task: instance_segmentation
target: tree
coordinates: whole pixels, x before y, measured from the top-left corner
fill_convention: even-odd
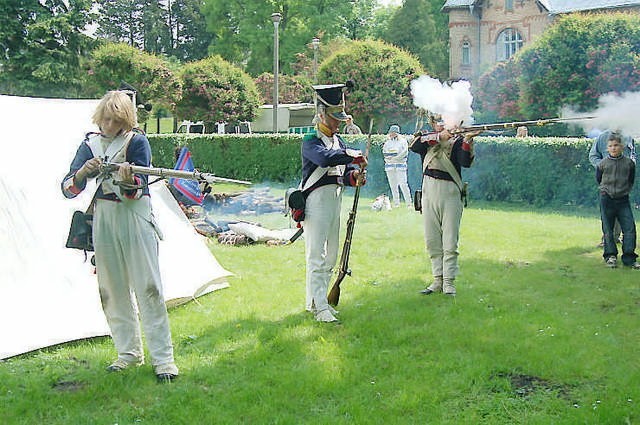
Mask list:
[[[61,0],[51,0],[44,2],[33,0],[20,1],[3,1],[0,5],[0,47],[2,51],[0,58],[0,92],[15,95],[77,97],[81,90],[81,59],[92,47],[93,41],[81,32],[91,21],[90,0],[78,0],[66,2]]]
[[[165,5],[165,1],[157,0],[97,0],[99,15],[96,35],[114,42],[125,42],[130,45],[144,50],[150,53],[164,53],[172,49],[172,34],[169,24],[168,10]]]
[[[636,15],[620,14],[572,15],[561,18],[546,32],[531,45],[518,53],[509,61],[498,65],[483,75],[474,91],[478,117],[485,121],[503,121],[536,119],[558,116],[564,106],[570,106],[573,110],[589,111],[599,107],[599,100],[603,94],[640,91],[640,18]],[[535,130],[536,135],[560,134],[566,135],[578,130],[559,125],[539,128]]]
[[[371,32],[371,26],[374,22],[374,10],[378,0],[353,0],[349,2],[353,5],[352,6],[346,15],[337,16],[337,19],[340,21],[343,32],[346,37],[352,40],[363,39]]]
[[[282,73],[289,73],[298,53],[305,50],[305,46],[316,36],[326,40],[339,36],[346,36],[345,21],[338,16],[351,17],[352,10],[362,2],[370,3],[370,0],[345,1],[341,0],[322,0],[318,1],[298,0],[245,0],[241,2],[231,2],[224,0],[204,0],[203,13],[206,17],[208,29],[213,32],[213,39],[208,52],[220,55],[226,60],[244,68],[248,72],[254,76],[273,70],[273,45],[274,25],[271,19],[271,13],[278,12],[282,14],[282,19],[279,25],[279,54]]]
[[[142,13],[143,5],[140,1],[122,0],[97,0],[98,10],[99,15],[97,20],[98,26],[95,33],[98,37],[106,39],[112,42],[124,42],[132,46],[140,48],[144,47],[144,37],[142,31]]]
[[[474,117],[477,121],[484,122],[498,122],[523,120],[519,104],[520,91],[518,83],[518,78],[521,72],[516,61],[508,61],[499,64],[490,72],[484,74],[479,80],[477,87],[474,88],[474,110],[476,110]]]
[[[448,78],[448,27],[447,16],[440,11],[442,0],[405,0],[400,8],[397,8],[390,21],[386,32],[382,34],[382,39],[397,46],[405,49],[417,56],[422,64],[432,77],[438,77],[442,79]]]
[[[571,105],[583,110],[593,109],[597,104],[599,98],[603,93],[640,90],[640,17],[636,14],[615,13],[617,14],[571,15],[560,19],[531,46],[520,53],[515,58],[522,70],[519,80],[521,92],[520,104],[525,117],[555,116],[563,105]]]
[[[183,90],[183,96],[176,106],[177,114],[181,117],[192,120],[201,120],[211,129],[216,122],[236,123],[242,121],[251,121],[256,115],[261,98],[251,77],[239,68],[226,61],[219,56],[212,56],[202,60],[185,64],[182,69],[180,74]]]
[[[169,26],[172,30],[173,38],[171,54],[183,61],[190,61],[202,59],[208,56],[208,47],[212,39],[212,34],[206,30],[206,22],[204,16],[201,12],[201,9],[204,4],[203,0],[170,0]]]
[[[422,74],[424,70],[416,58],[396,47],[380,41],[353,41],[324,61],[319,71],[319,81],[325,83],[341,83],[348,79],[353,80],[356,87],[346,95],[346,110],[355,117],[355,121],[362,123],[374,118],[377,130],[385,130],[390,123],[397,123],[406,128],[414,123],[416,110],[414,106],[410,90],[410,82]]]
[[[107,43],[92,52],[91,58],[88,63],[87,81],[86,86],[93,96],[99,97],[109,90],[118,89],[123,80],[135,87],[146,102],[156,103],[173,110],[182,93],[181,83],[178,77],[172,72],[168,63],[159,57],[149,54],[123,43]],[[146,113],[141,113],[140,122],[145,121]]]
[[[279,77],[279,103],[309,103],[313,102],[313,91],[310,81],[303,77],[283,75]],[[273,74],[269,73],[263,73],[254,80],[263,104],[273,104],[273,93],[274,81]]]

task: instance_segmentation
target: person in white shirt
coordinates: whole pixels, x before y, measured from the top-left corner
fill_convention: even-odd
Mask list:
[[[391,191],[393,203],[395,207],[400,207],[400,202],[399,187],[402,193],[405,203],[411,209],[411,195],[407,180],[407,169],[408,143],[406,139],[399,135],[400,129],[398,125],[391,125],[389,129],[388,135],[382,150],[385,163],[385,170]]]

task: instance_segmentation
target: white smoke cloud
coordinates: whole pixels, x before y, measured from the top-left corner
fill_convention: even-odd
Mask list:
[[[598,108],[585,114],[577,112],[570,107],[563,107],[562,114],[562,118],[571,118],[587,116],[594,116],[594,119],[580,121],[576,121],[576,124],[588,131],[595,128],[602,130],[610,129],[619,131],[624,135],[628,135],[634,137],[640,137],[640,92],[626,92],[619,95],[612,93],[606,94],[600,97],[598,101]]]
[[[473,114],[472,106],[473,97],[470,91],[470,83],[467,81],[458,81],[451,84],[443,83],[438,80],[427,75],[423,75],[411,82],[411,90],[414,105],[433,113],[441,115],[445,123],[445,128],[452,128],[461,125],[469,125],[473,123],[472,113]]]

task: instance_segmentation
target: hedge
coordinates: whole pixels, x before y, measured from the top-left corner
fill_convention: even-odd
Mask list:
[[[556,207],[571,205],[580,206],[596,206],[597,190],[594,170],[587,158],[592,141],[584,138],[533,138],[477,137],[475,147],[476,158],[472,167],[463,171],[463,179],[470,184],[470,199],[525,203],[537,206]],[[195,166],[202,171],[211,172],[221,177],[249,180],[259,184],[289,186],[297,185],[300,177],[300,145],[302,138],[300,134],[208,135],[148,135],[152,146],[154,166],[172,168],[175,162],[174,151],[176,146],[187,146],[191,151]],[[362,192],[363,196],[374,197],[383,193],[391,194],[386,179],[381,149],[385,135],[373,135],[369,158],[367,183]],[[409,184],[412,191],[421,186],[421,167],[419,155],[409,152]],[[364,150],[366,146],[366,136],[343,136],[350,146]],[[631,197],[635,201],[640,200],[640,191],[637,184]]]

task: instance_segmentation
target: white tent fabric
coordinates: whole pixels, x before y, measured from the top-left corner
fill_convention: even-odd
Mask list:
[[[85,133],[95,128],[90,119],[98,101],[31,98],[0,96],[0,114],[3,129],[2,150],[0,157],[0,292],[0,358],[6,358],[40,348],[82,338],[110,334],[100,304],[96,279],[89,261],[85,262],[83,252],[64,247],[73,210],[85,210],[92,195],[91,189],[72,200],[65,199],[60,190],[60,183]],[[204,238],[195,231],[163,183],[159,182],[150,186],[154,213],[164,234],[164,241],[160,242],[160,265],[167,304],[181,302],[210,291],[229,286],[225,279],[232,274],[221,267],[207,246]]]

